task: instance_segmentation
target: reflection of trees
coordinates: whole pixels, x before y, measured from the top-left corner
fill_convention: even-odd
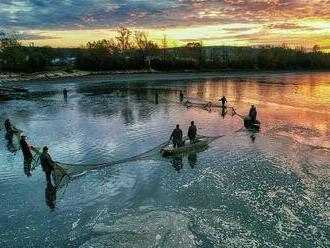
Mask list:
[[[130,100],[126,100],[128,101],[124,101],[123,105],[121,109],[121,114],[123,118],[124,122],[124,124],[131,124],[135,122],[134,114],[133,111],[133,107],[130,106]],[[135,105],[136,107],[136,104]]]
[[[87,94],[81,98],[78,105],[80,111],[91,114],[93,116],[109,116],[120,115],[123,119],[124,124],[133,123],[136,121],[146,121],[151,119],[156,110],[154,103],[155,93],[159,91],[161,104],[157,105],[157,112],[161,111],[168,112],[169,102],[161,100],[162,99],[169,99],[173,92],[166,89],[153,88],[153,84],[143,85],[143,87],[138,83],[130,83],[132,84],[116,85],[108,85],[84,87],[78,89],[77,91],[81,93]]]

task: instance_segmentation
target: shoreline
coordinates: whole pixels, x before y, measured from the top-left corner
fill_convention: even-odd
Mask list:
[[[123,75],[138,74],[143,74],[156,73],[159,71],[149,70],[138,70],[116,71],[92,71],[72,70],[72,72],[67,72],[64,70],[58,70],[54,71],[50,71],[30,73],[16,73],[10,72],[6,73],[0,72],[0,83],[28,82],[31,81],[41,81],[72,78],[86,77],[87,76],[118,75],[125,74]]]
[[[140,75],[144,75],[148,76],[157,75],[161,77],[163,75],[196,75],[204,76],[210,75],[215,76],[227,76],[241,74],[253,75],[254,74],[262,75],[267,74],[275,74],[298,73],[298,74],[305,73],[325,73],[330,72],[330,70],[194,70],[172,71],[158,71],[151,69],[149,70],[133,70],[111,71],[88,71],[74,70],[71,72],[67,72],[63,70],[41,72],[31,73],[0,73],[0,84],[13,83],[19,83],[35,81],[35,82],[42,81],[53,81],[72,78],[73,79],[93,77],[98,77],[114,76],[114,80],[115,79],[121,76]]]

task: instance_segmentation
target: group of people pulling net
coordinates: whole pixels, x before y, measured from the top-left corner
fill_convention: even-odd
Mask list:
[[[27,141],[27,136],[23,132],[12,125],[9,119],[7,119],[4,124],[6,132],[5,138],[8,140],[7,146],[9,151],[16,152],[20,147],[24,158],[24,171],[27,176],[31,176],[31,170],[33,170],[40,164],[45,174],[47,184],[52,185],[52,180],[55,187],[60,187],[72,178],[80,175],[88,170],[96,169],[102,167],[113,165],[135,160],[145,159],[153,155],[156,148],[141,154],[132,157],[100,164],[86,165],[81,165],[67,164],[54,161],[51,157],[46,146],[42,148],[31,146]],[[171,134],[170,139],[173,145],[173,149],[179,148],[187,146],[186,141],[190,142],[189,146],[194,146],[194,144],[198,143],[200,137],[197,134],[197,128],[193,120],[188,129],[187,135],[188,139],[183,137],[183,133],[178,123]],[[243,118],[245,123],[247,117],[252,124],[257,122],[257,109],[252,105],[248,116],[242,116],[236,113],[236,111],[232,107],[233,113]],[[220,101],[220,105],[215,105],[210,102],[204,103],[204,107],[211,107],[215,106],[223,109],[227,108],[226,106],[227,100],[225,96],[218,100]],[[186,100],[181,90],[180,95],[180,101],[186,104],[192,103],[187,97]],[[15,135],[20,143],[16,146],[14,145],[13,138]],[[165,147],[168,142],[159,146],[160,148]]]

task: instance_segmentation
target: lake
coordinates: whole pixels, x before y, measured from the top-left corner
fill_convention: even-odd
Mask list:
[[[225,73],[100,76],[52,81],[20,83],[15,84],[29,89],[31,94],[21,99],[0,102],[1,137],[0,144],[0,247],[7,247],[329,247],[330,206],[329,202],[330,176],[330,73],[324,72],[308,73]],[[39,147],[48,146],[53,160],[68,165],[70,177],[62,181],[56,189],[47,187],[44,173],[39,165],[28,173],[20,150],[14,153],[7,149],[3,124],[6,117],[27,135],[29,144]],[[160,146],[169,140],[170,135],[176,124],[180,124],[185,135],[192,119],[197,124],[199,134],[207,136],[222,136],[211,143],[207,148],[176,156],[164,157],[159,152]],[[200,106],[187,107],[179,102],[179,90],[192,99],[217,102],[224,94],[228,99],[228,108],[224,111],[218,108],[205,109]],[[231,105],[240,115],[246,115],[252,104],[256,105],[261,126],[260,132],[245,129],[241,117],[232,114]],[[62,91],[65,87],[69,89],[68,99],[64,100]],[[159,93],[159,103],[155,104],[155,93]],[[122,160],[118,165],[112,162]]]

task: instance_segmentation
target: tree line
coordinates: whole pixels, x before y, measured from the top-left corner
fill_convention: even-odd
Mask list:
[[[27,47],[22,45],[17,34],[7,34],[3,32],[0,32],[0,71],[23,72],[30,72],[43,71],[49,68],[51,64],[51,60],[57,56],[54,49],[48,46],[42,47],[37,47],[31,46]]]
[[[77,49],[72,49],[72,52],[61,53],[59,49],[54,49],[50,47],[45,47],[23,46],[16,35],[8,35],[0,32],[0,70],[4,71],[31,72],[49,70],[53,68],[52,59],[69,55],[76,57],[73,67],[78,69],[85,70],[103,71],[108,70],[129,70],[152,69],[163,71],[198,70],[218,70],[229,69],[274,70],[311,69],[330,69],[330,54],[321,52],[319,47],[316,44],[311,52],[302,47],[290,48],[284,44],[280,47],[266,46],[254,48],[250,47],[218,46],[220,47],[204,47],[202,42],[198,41],[188,43],[180,47],[169,48],[168,40],[165,35],[158,43],[150,39],[145,31],[133,31],[123,27],[118,27],[114,38],[100,40],[87,43],[84,47]]]

